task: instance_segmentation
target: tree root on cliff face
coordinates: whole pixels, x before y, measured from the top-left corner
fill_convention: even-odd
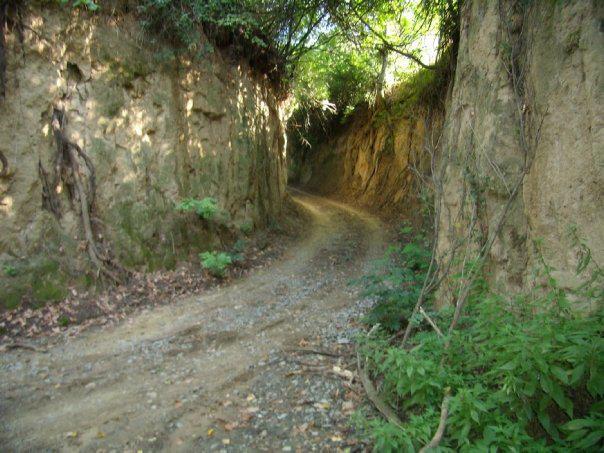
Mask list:
[[[91,220],[96,191],[96,179],[93,163],[79,145],[69,140],[65,133],[66,120],[65,111],[62,106],[54,106],[52,115],[51,124],[56,145],[56,153],[54,163],[54,171],[51,177],[39,161],[39,173],[43,188],[43,206],[57,217],[61,218],[61,206],[58,194],[63,186],[66,188],[68,198],[74,210],[79,211],[81,219],[88,254],[91,261],[97,269],[99,275],[102,275],[115,283],[121,283],[128,272],[110,258],[108,249],[103,252],[96,240]]]
[[[6,47],[5,32],[10,29],[16,32],[19,42],[23,45],[24,40],[22,15],[23,3],[21,0],[0,0],[0,100],[4,100],[6,93],[6,72],[7,68]]]
[[[2,151],[0,151],[0,163],[2,164],[2,168],[0,171],[0,177],[4,177],[8,175],[8,168],[9,168],[7,159],[6,158]]]

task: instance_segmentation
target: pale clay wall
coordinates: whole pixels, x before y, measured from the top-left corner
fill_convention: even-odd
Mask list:
[[[525,111],[531,166],[503,229],[491,251],[487,268],[489,279],[504,289],[515,290],[532,285],[534,272],[540,267],[539,253],[554,270],[553,275],[563,287],[576,287],[580,281],[575,272],[580,254],[568,233],[572,227],[590,249],[594,260],[600,265],[604,262],[604,207],[602,203],[604,184],[604,105],[603,101],[604,37],[604,3],[593,1],[552,2],[532,2],[523,19],[518,13],[510,22],[502,21],[497,2],[471,1],[463,8],[460,46],[451,101],[447,109],[443,154],[449,158],[444,200],[444,215],[441,223],[440,253],[443,257],[466,231],[472,208],[469,196],[471,189],[465,170],[469,167],[475,178],[485,189],[478,207],[478,227],[485,235],[494,230],[503,208],[522,168],[523,152],[519,142],[519,127],[516,103],[502,59],[509,26],[523,44],[519,66],[524,73],[526,94],[522,107]],[[502,1],[503,11],[507,11],[512,2]],[[441,304],[453,301],[452,297],[441,297]],[[541,241],[540,252],[533,245]]]
[[[128,264],[141,264],[152,255],[161,257],[190,242],[208,246],[217,240],[200,228],[196,229],[194,219],[174,213],[174,203],[185,197],[201,198],[209,196],[217,197],[227,229],[262,227],[279,215],[285,191],[285,137],[281,107],[269,88],[250,73],[245,65],[225,61],[217,50],[198,62],[160,59],[170,48],[150,50],[140,29],[131,17],[114,18],[73,14],[54,8],[28,10],[25,16],[25,40],[22,46],[12,33],[7,36],[8,79],[6,100],[0,102],[0,148],[9,161],[9,176],[0,180],[0,255],[5,260],[45,253],[73,245],[82,238],[79,217],[62,195],[63,215],[59,225],[50,214],[42,209],[42,188],[38,172],[38,160],[50,171],[55,150],[50,123],[53,103],[63,99],[67,109],[67,135],[83,148],[95,164],[97,180],[96,212],[115,253]]]

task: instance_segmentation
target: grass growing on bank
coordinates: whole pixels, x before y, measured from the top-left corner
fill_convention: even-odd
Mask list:
[[[547,289],[512,297],[493,292],[483,279],[476,282],[458,328],[448,334],[445,329],[453,315],[453,310],[427,311],[444,333],[442,337],[420,317],[409,321],[416,324],[416,333],[404,348],[400,348],[400,336],[392,335],[404,327],[421,288],[428,252],[424,242],[416,241],[388,254],[379,274],[364,278],[377,303],[364,322],[381,326],[360,341],[360,354],[365,360],[373,381],[379,384],[380,395],[395,409],[402,422],[402,427],[378,418],[357,417],[361,430],[373,442],[375,451],[418,451],[432,440],[441,418],[441,407],[446,396],[448,408],[444,435],[437,448],[442,451],[597,451],[604,441],[604,312],[602,308],[602,272],[598,269],[587,284],[578,291],[571,293],[560,288],[547,267],[544,271]],[[592,305],[589,316],[576,310],[577,298]]]

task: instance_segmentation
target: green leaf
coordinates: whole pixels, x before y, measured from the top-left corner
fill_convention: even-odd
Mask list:
[[[581,441],[577,443],[577,447],[580,449],[587,449],[594,446],[595,445],[601,440],[603,436],[603,432],[601,431],[596,431],[591,433],[581,440]]]
[[[564,384],[568,384],[569,382],[568,376],[567,372],[560,367],[556,366],[552,366],[551,368],[551,372]]]
[[[499,369],[503,371],[511,371],[517,368],[517,362],[514,360],[512,360],[508,362],[500,367]]]
[[[551,385],[551,392],[550,394],[559,407],[565,411],[571,419],[573,415],[573,405],[570,399],[566,397],[562,388],[558,383],[552,382]]]
[[[601,423],[601,421],[590,419],[574,419],[562,425],[562,428],[566,430],[574,430],[591,427],[599,426]]]
[[[572,386],[576,384],[581,380],[585,373],[585,369],[586,369],[585,363],[582,363],[575,367],[572,371],[570,382]]]
[[[555,440],[559,440],[559,435],[558,431],[554,425],[553,425],[549,416],[546,412],[542,411],[538,411],[537,415],[540,423],[547,433]]]

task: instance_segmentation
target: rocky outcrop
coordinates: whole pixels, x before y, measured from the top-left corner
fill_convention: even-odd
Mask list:
[[[580,281],[576,275],[577,266],[591,253],[592,265],[604,262],[604,212],[602,208],[604,147],[604,96],[602,72],[604,60],[603,6],[601,2],[580,1],[564,2],[520,2],[502,0],[498,2],[467,1],[462,9],[460,45],[452,94],[447,111],[441,154],[446,169],[443,196],[443,214],[440,224],[440,255],[442,260],[469,238],[477,247],[484,245],[492,235],[497,235],[487,257],[487,277],[504,290],[519,290],[532,283],[532,274],[545,263],[553,268],[553,275],[563,287],[576,287]]]
[[[15,29],[6,33],[6,98],[0,102],[0,149],[8,161],[8,172],[0,180],[0,217],[2,225],[0,248],[3,263],[45,256],[58,257],[73,270],[85,267],[78,249],[85,248],[80,209],[65,182],[74,176],[63,174],[58,185],[47,187],[43,175],[52,175],[58,156],[51,122],[54,107],[65,109],[65,137],[80,147],[87,156],[96,176],[96,196],[93,202],[92,223],[99,242],[109,246],[118,261],[127,266],[161,266],[173,264],[180,254],[209,247],[219,239],[216,231],[262,227],[279,214],[285,190],[285,137],[280,104],[264,81],[244,64],[226,60],[207,43],[206,52],[193,60],[177,56],[169,46],[150,48],[136,20],[128,16],[107,16],[51,7],[26,7],[23,16],[23,42]],[[186,197],[196,198],[213,197],[218,200],[220,226],[211,231],[192,216],[175,212],[175,203]],[[46,191],[53,192],[60,206],[57,213],[49,209]],[[90,170],[80,156],[79,170],[82,181],[90,181]]]

